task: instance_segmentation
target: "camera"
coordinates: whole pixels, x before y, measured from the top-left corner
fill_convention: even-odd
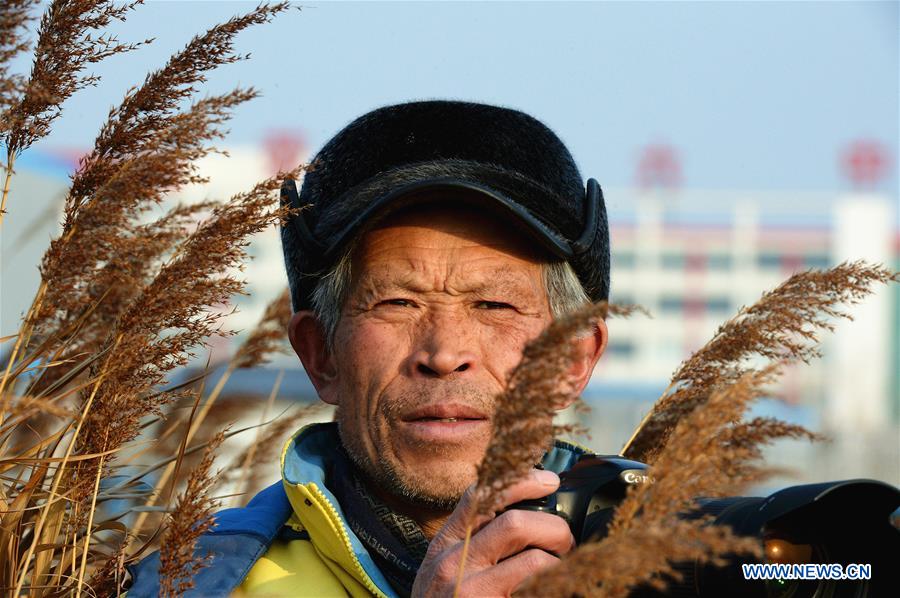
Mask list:
[[[642,585],[630,594],[634,598],[669,596],[800,598],[820,598],[897,596],[900,589],[900,530],[892,520],[900,504],[900,491],[891,485],[874,480],[855,479],[787,487],[766,497],[696,498],[692,508],[683,513],[684,518],[712,516],[711,524],[730,526],[735,534],[759,538],[765,554],[763,563],[871,565],[869,579],[793,579],[745,580],[742,565],[760,562],[746,555],[730,555],[724,567],[687,562],[674,565],[682,576],[680,581],[670,580],[664,593]],[[616,456],[583,455],[573,467],[560,473],[561,484],[558,491],[541,499],[520,502],[512,507],[553,513],[566,520],[578,544],[604,537],[616,507],[633,484],[653,483],[646,464]],[[866,570],[862,569],[858,577],[864,577]]]

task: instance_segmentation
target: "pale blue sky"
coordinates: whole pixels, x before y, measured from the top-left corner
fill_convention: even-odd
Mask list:
[[[872,137],[889,146],[892,162],[891,174],[879,187],[897,197],[898,118],[900,95],[898,56],[898,3],[878,2],[304,2],[302,11],[292,10],[272,23],[242,33],[237,50],[254,54],[250,61],[226,67],[210,78],[209,91],[223,91],[235,84],[256,86],[265,96],[238,110],[227,143],[256,144],[273,128],[303,129],[313,150],[352,118],[379,105],[413,99],[449,97],[503,104],[526,110],[548,124],[568,143],[585,176],[595,176],[604,186],[625,186],[634,182],[636,157],[645,144],[665,141],[680,148],[686,186],[704,188],[841,190],[849,187],[838,167],[838,154],[849,140]],[[99,88],[84,91],[66,104],[64,115],[38,149],[87,146],[109,107],[122,93],[202,29],[256,4],[243,2],[150,1],[114,31],[122,41],[156,36],[155,44],[129,55],[113,57],[94,70],[105,78]]]

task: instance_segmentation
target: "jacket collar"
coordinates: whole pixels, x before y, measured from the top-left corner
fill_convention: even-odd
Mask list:
[[[327,472],[340,442],[336,422],[310,424],[302,428],[285,445],[281,461],[282,479],[285,492],[293,507],[294,515],[310,533],[311,538],[317,549],[336,562],[344,562],[349,556],[351,567],[358,572],[354,577],[371,591],[373,585],[388,597],[397,595],[358,537],[347,525],[344,511],[336,497],[326,485]],[[335,532],[324,539],[314,530],[330,528]],[[341,541],[345,537],[349,545]]]

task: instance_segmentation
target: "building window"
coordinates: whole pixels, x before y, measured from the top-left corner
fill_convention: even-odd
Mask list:
[[[626,340],[618,340],[616,341],[610,341],[607,347],[606,351],[612,356],[620,358],[632,358],[636,352],[636,348],[634,342]]]
[[[660,299],[659,307],[661,313],[681,313],[684,308],[684,302],[683,298],[674,296],[665,296]]]
[[[730,254],[718,253],[712,253],[707,256],[707,268],[714,270],[728,270],[732,268],[732,257]]]
[[[611,303],[622,305],[632,305],[636,303],[633,295],[625,293],[619,293],[621,294],[616,294],[611,297]]]
[[[831,261],[828,254],[816,253],[814,254],[807,254],[805,257],[804,263],[807,268],[826,269],[830,267]]]
[[[664,296],[660,299],[659,308],[661,313],[676,314],[680,314],[687,312],[694,315],[698,315],[708,312],[718,314],[725,314],[731,312],[733,308],[731,300],[727,297],[719,296],[715,297],[686,299],[682,297],[672,296]]]
[[[685,266],[685,257],[683,253],[665,252],[661,257],[662,269],[669,269],[673,270],[678,269],[683,269]]]
[[[775,252],[762,252],[757,257],[757,264],[762,269],[780,269],[782,265],[782,254]]]
[[[613,252],[611,257],[612,259],[612,265],[614,268],[633,269],[636,261],[635,254],[630,252]]]
[[[732,305],[730,299],[727,297],[711,297],[706,300],[705,305],[706,311],[719,314],[728,313],[732,312]]]

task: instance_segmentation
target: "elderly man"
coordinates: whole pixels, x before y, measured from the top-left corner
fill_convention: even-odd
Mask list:
[[[288,442],[282,457],[282,480],[257,495],[245,508],[219,512],[216,527],[200,539],[197,555],[213,554],[213,561],[195,576],[193,592],[200,595],[358,596],[451,596],[458,574],[470,504],[467,495],[489,440],[494,400],[525,347],[554,317],[588,302],[609,297],[608,227],[601,190],[592,178],[585,185],[569,151],[550,129],[526,114],[505,108],[464,102],[430,101],[388,106],[362,116],[340,131],[317,155],[298,195],[292,180],[283,187],[283,199],[305,209],[283,227],[282,240],[294,311],[289,330],[291,343],[322,400],[336,406],[335,422],[304,427]],[[462,596],[508,595],[527,577],[557,561],[575,542],[564,520],[552,514],[512,509],[480,521],[472,537],[460,588]],[[559,486],[558,472],[572,464],[583,449],[559,441],[530,476],[505,492],[505,504],[546,496]],[[570,374],[584,387],[605,347],[608,333],[602,321],[589,336],[572,340],[581,355]],[[158,559],[154,554],[135,568],[129,596],[156,595]]]

